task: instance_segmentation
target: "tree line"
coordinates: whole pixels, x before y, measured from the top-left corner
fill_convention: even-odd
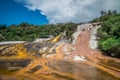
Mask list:
[[[70,22],[69,23],[65,23],[51,24],[39,25],[35,25],[27,23],[22,23],[17,25],[13,24],[9,26],[5,25],[0,25],[0,41],[32,41],[36,39],[37,38],[46,38],[52,36],[53,36],[53,37],[58,35],[66,30],[67,31],[66,34],[66,38],[68,39],[72,39],[72,35],[76,29],[77,28],[77,24]]]

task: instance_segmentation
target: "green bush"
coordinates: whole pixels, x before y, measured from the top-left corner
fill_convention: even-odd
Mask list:
[[[104,54],[115,57],[119,57],[120,59],[120,14],[116,15],[110,15],[102,16],[102,18],[100,19],[102,22],[102,28],[101,26],[98,30],[98,32],[97,36],[101,37],[100,38],[99,42],[98,43],[99,48],[103,51]]]

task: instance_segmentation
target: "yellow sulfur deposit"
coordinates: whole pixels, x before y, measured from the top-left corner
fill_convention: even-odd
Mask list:
[[[26,57],[27,55],[26,48],[24,48],[23,44],[17,44],[15,45],[15,49],[17,52],[19,57]]]
[[[61,37],[63,34],[62,33],[60,34],[54,38],[51,39],[50,42],[54,43],[58,42],[61,38]]]

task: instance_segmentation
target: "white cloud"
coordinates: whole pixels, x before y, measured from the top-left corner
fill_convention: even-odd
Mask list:
[[[92,19],[98,16],[100,11],[106,9],[104,10],[113,9],[120,10],[120,4],[119,6],[120,0],[14,0],[21,3],[25,5],[24,6],[31,10],[39,10],[41,14],[45,15],[49,21],[49,23],[51,23],[70,22],[70,21],[75,22],[87,21]]]

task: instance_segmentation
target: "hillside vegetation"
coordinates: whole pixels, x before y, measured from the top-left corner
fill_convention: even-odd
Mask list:
[[[32,41],[37,38],[46,38],[51,36],[55,37],[54,36],[58,35],[63,32],[66,31],[66,39],[71,40],[72,40],[72,35],[75,31],[77,27],[77,24],[70,22],[69,23],[65,23],[53,24],[43,25],[37,26],[39,25],[34,25],[27,23],[22,23],[18,25],[13,25],[15,24],[8,26],[4,25],[0,25],[0,41],[23,41],[21,40],[26,41]]]
[[[115,11],[108,10],[110,11],[106,12],[103,12],[106,14],[102,14],[102,15],[101,17],[94,20],[93,21],[93,22],[97,22],[98,21],[102,22],[102,28],[101,26],[98,30],[98,36],[100,37],[99,44],[98,42],[99,48],[105,53],[103,54],[115,57],[119,57],[120,59],[120,14]]]
[[[8,26],[4,25],[0,25],[0,41],[32,41],[36,39],[37,38],[46,38],[51,36],[55,37],[54,36],[60,35],[59,34],[64,32],[65,30],[66,32],[65,39],[70,40],[68,41],[72,41],[73,39],[72,34],[76,31],[77,27],[77,24],[70,22],[68,23],[51,24],[45,25],[35,25],[27,23],[22,23],[18,25],[13,25],[15,24]],[[98,42],[99,49],[102,50],[105,55],[113,56],[114,57],[119,57],[120,59],[120,13],[116,13],[118,12],[115,10],[111,11],[110,9],[109,11],[105,12],[107,11],[101,11],[101,17],[97,18],[90,22],[102,22],[102,28],[101,26],[98,30],[98,32],[97,36],[100,38]]]

